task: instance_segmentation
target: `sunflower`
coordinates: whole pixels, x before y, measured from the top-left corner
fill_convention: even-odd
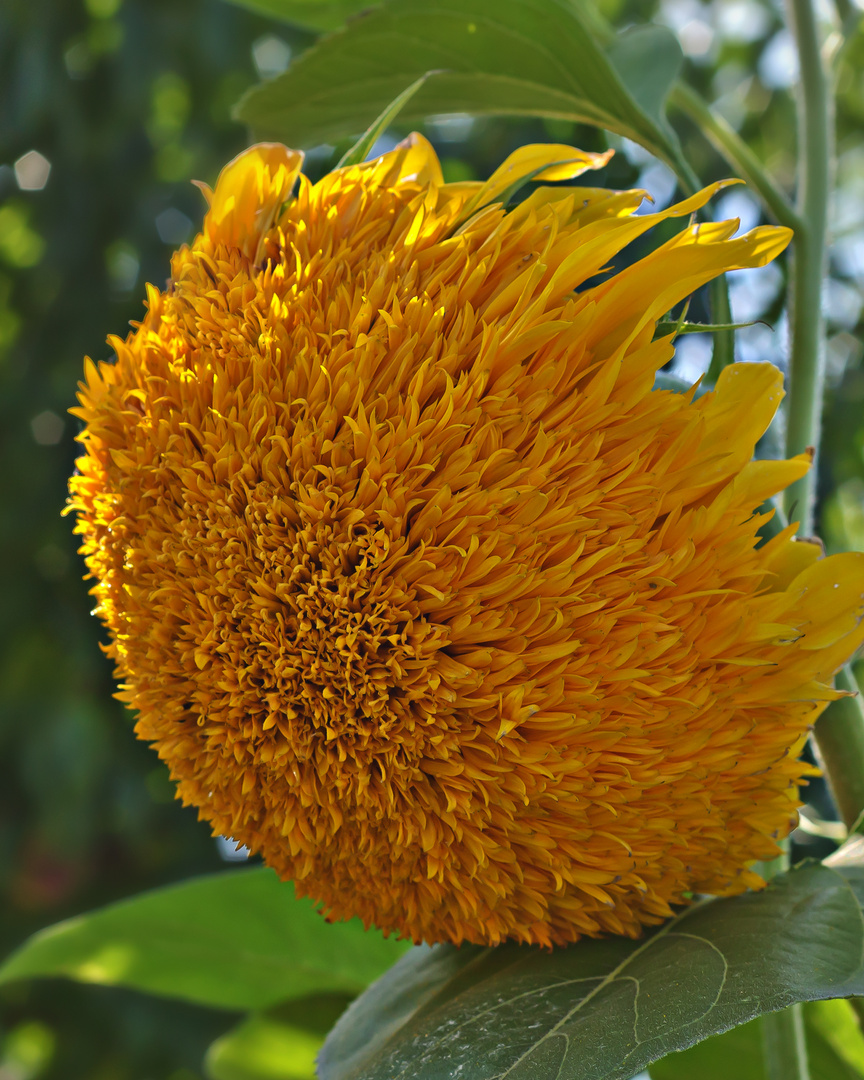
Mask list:
[[[521,148],[485,183],[445,184],[433,149],[417,135],[375,161],[338,169],[313,186],[300,172],[302,155],[277,144],[256,145],[221,173],[200,236],[175,254],[167,290],[149,289],[147,315],[125,341],[111,337],[116,363],[87,364],[77,415],[85,422],[70,500],[125,702],[173,775],[179,797],[220,833],[245,844],[335,919],[352,916],[419,941],[565,943],[606,932],[635,936],[695,892],[728,895],[763,884],[751,864],[773,857],[796,820],[797,786],[811,770],[797,759],[809,729],[834,692],[829,680],[864,638],[864,555],[826,557],[788,528],[763,544],[764,501],[807,472],[809,459],[750,460],[782,397],[782,375],[769,364],[733,364],[704,396],[653,389],[656,372],[674,356],[672,336],[655,336],[657,319],[721,271],[765,264],[788,244],[789,231],[765,226],[735,237],[737,222],[693,224],[692,216],[722,184],[658,213],[637,214],[644,192],[544,185],[508,212],[506,197],[523,179],[568,180],[608,159],[558,145]],[[654,225],[680,218],[680,230],[642,259],[611,273],[609,260]]]

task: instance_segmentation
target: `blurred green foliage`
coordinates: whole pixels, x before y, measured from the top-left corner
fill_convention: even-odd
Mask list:
[[[224,865],[209,831],[175,802],[165,768],[131,733],[131,718],[117,705],[68,519],[61,518],[67,476],[73,467],[75,424],[67,415],[84,354],[107,359],[106,333],[125,334],[129,320],[141,317],[144,281],[164,282],[171,250],[194,234],[205,204],[189,179],[214,181],[220,167],[246,144],[246,134],[229,116],[237,97],[260,78],[278,74],[313,38],[311,34],[214,0],[4,0],[0,13],[0,446],[2,454],[0,657],[0,950],[4,955],[39,927],[115,899]],[[199,1080],[206,1046],[236,1023],[237,1016],[97,987],[33,983],[0,992],[0,1076],[29,1080]],[[820,467],[821,531],[829,550],[864,549],[864,372],[861,341],[864,280],[864,35],[858,22],[838,65],[838,191],[826,307],[830,326],[829,379],[824,450]],[[781,182],[792,187],[794,126],[788,44],[778,10],[769,0],[601,0],[600,9],[616,26],[657,18],[676,30],[687,54],[686,78],[718,107]],[[527,141],[573,141],[587,149],[603,149],[605,134],[569,124],[450,117],[426,124],[449,180],[485,176],[513,149]],[[775,332],[758,324],[738,336],[740,358],[783,360],[784,277],[775,266],[731,281],[735,318],[781,322]],[[673,196],[668,169],[626,144],[601,177],[607,186],[645,185],[665,203]],[[705,182],[729,173],[699,132],[675,117],[690,162]],[[697,336],[682,343],[675,370],[695,378],[707,363],[706,343]],[[756,225],[759,208],[741,189],[732,189],[718,209]],[[335,162],[344,147],[322,147],[310,154],[307,170],[316,177]],[[824,789],[814,784],[810,799],[823,816],[831,813]],[[807,853],[824,854],[829,843],[798,833]],[[698,298],[689,317],[704,320],[707,310]]]

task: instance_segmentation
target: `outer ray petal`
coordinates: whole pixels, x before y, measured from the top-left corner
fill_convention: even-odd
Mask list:
[[[422,186],[433,185],[440,188],[443,184],[443,177],[440,164],[433,148],[425,137],[417,133],[412,133],[392,150],[371,161],[353,167],[374,177],[374,181],[383,185],[395,186],[401,183],[415,183]]]
[[[613,343],[621,341],[670,310],[673,306],[724,270],[750,268],[764,265],[784,250],[792,238],[792,230],[776,227],[759,227],[739,238],[729,239],[729,232],[734,232],[738,223],[732,222],[724,225],[699,225],[690,227],[644,259],[623,271],[597,290],[597,316],[594,333]]]
[[[303,162],[303,154],[274,143],[260,143],[243,152],[225,167],[220,174],[204,224],[204,233],[213,242],[219,242],[241,250],[249,257],[253,257],[260,238],[271,226],[281,206],[291,192]]]
[[[607,163],[615,151],[610,150],[603,153],[588,153],[566,145],[550,144],[532,144],[520,148],[512,153],[465,205],[463,213],[468,214],[479,208],[496,201],[504,192],[523,179],[558,181],[572,179],[591,169],[600,169]]]

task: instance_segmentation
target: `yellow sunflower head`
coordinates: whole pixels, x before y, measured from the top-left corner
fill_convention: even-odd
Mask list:
[[[805,473],[809,460],[750,460],[782,397],[780,372],[766,364],[733,364],[704,397],[653,390],[655,372],[673,356],[671,337],[654,338],[657,319],[720,271],[763,264],[787,245],[788,231],[765,227],[736,238],[736,222],[694,225],[688,219],[720,185],[660,213],[637,215],[643,192],[543,186],[509,213],[499,199],[522,176],[564,180],[607,160],[566,147],[523,147],[485,184],[445,184],[431,147],[416,135],[390,154],[308,183],[298,154],[276,144],[250,148],[221,173],[201,235],[175,255],[166,291],[150,289],[148,315],[126,340],[111,339],[117,362],[88,365],[77,412],[85,424],[71,501],[125,700],[176,780],[179,795],[220,833],[237,838],[337,918],[353,915],[420,941],[564,943],[605,932],[636,935],[694,892],[731,894],[761,882],[747,866],[772,856],[796,819],[796,785],[809,770],[796,759],[810,725],[834,695],[829,678],[862,641],[863,556],[826,557],[787,530],[759,547],[760,503]],[[639,262],[601,276],[623,247],[664,219],[681,219],[680,232]]]

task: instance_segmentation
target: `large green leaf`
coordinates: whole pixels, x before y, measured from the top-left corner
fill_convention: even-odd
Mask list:
[[[796,1001],[864,994],[864,922],[852,880],[840,871],[809,865],[777,878],[765,892],[696,905],[641,942],[618,939],[589,941],[551,952],[511,945],[491,949],[442,946],[414,949],[349,1008],[325,1043],[319,1062],[320,1080],[450,1080],[554,1080],[565,1076],[580,1080],[625,1080],[657,1058]]]
[[[652,1080],[768,1080],[765,1072],[762,1041],[761,1017],[706,1040],[680,1053],[674,1053],[652,1064],[649,1070]],[[849,1002],[839,1000],[809,1002],[803,1007],[810,1080],[864,1080],[864,1040]]]
[[[657,25],[623,35],[607,56],[592,36],[576,4],[561,0],[394,0],[359,17],[303,54],[286,73],[249,91],[235,112],[261,136],[279,138],[301,148],[362,132],[405,87],[426,72],[435,72],[403,111],[404,120],[418,120],[430,114],[456,112],[542,116],[588,122],[632,138],[678,167],[681,163],[676,136],[661,117],[661,103],[680,67],[681,52],[673,33]]]
[[[309,901],[296,899],[291,886],[280,882],[272,870],[240,869],[200,878],[144,894],[38,932],[0,967],[0,984],[23,978],[58,976],[107,985],[119,985],[219,1007],[253,1009],[318,992],[358,993],[387,969],[409,946],[374,932],[366,932],[358,920],[329,925]]]

